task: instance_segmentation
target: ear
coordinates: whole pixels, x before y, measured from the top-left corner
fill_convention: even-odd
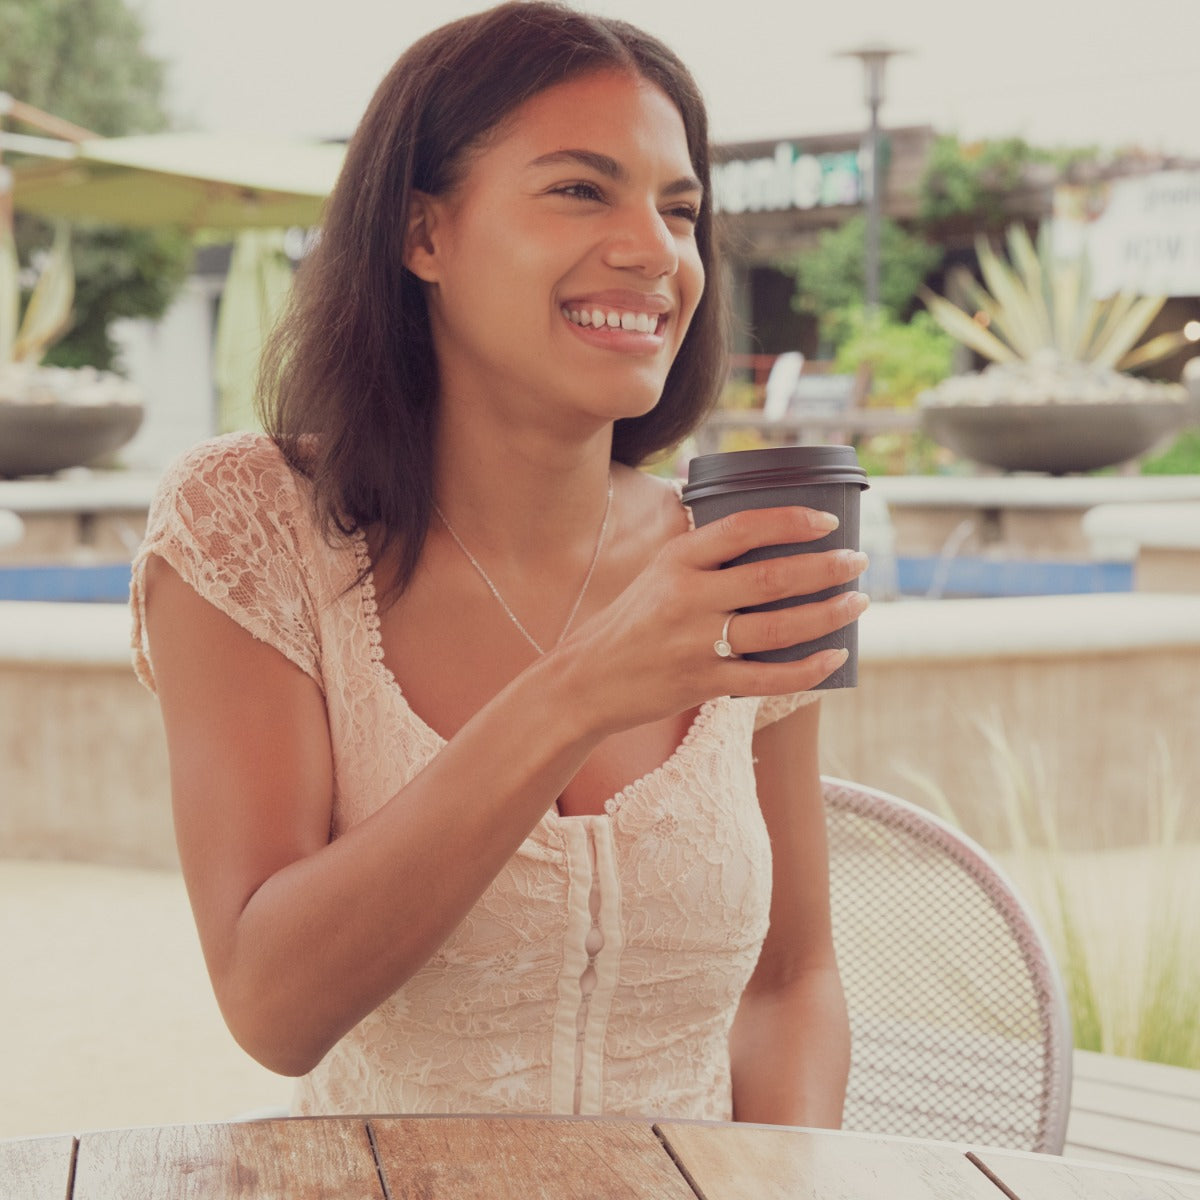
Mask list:
[[[413,191],[410,198],[410,213],[404,241],[404,266],[420,279],[428,283],[437,282],[440,272],[437,251],[438,208],[435,197],[423,192]]]

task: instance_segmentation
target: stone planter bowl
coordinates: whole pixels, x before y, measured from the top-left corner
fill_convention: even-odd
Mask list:
[[[1049,404],[923,405],[920,410],[921,428],[934,440],[972,461],[1009,471],[1041,472],[1056,475],[1089,471],[1127,462],[1193,423],[1200,423],[1200,406],[1183,400],[1143,400],[1134,402],[1090,402]]]
[[[143,421],[144,407],[141,403],[77,404],[0,402],[0,477],[12,478],[48,474],[68,467],[85,465],[120,448],[134,436]]]

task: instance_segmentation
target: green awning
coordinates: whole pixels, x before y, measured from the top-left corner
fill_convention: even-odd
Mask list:
[[[175,225],[193,229],[231,230],[260,227],[312,226],[318,223],[322,205],[334,185],[344,157],[344,145],[333,143],[312,143],[254,136],[195,133],[171,133],[90,140],[78,144],[70,158],[12,163],[14,204],[17,210],[51,218],[94,221],[137,227]]]

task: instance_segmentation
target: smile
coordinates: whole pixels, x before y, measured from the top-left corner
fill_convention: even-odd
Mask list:
[[[594,307],[590,308],[569,308],[565,306],[561,310],[564,316],[573,324],[586,328],[609,329],[651,334],[659,330],[660,314]]]

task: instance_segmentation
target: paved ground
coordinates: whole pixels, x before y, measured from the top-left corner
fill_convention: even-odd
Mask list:
[[[292,1081],[271,1074],[244,1054],[226,1031],[209,986],[182,882],[176,873],[51,862],[0,862],[0,1138],[113,1127],[231,1119],[248,1111],[287,1105]]]

